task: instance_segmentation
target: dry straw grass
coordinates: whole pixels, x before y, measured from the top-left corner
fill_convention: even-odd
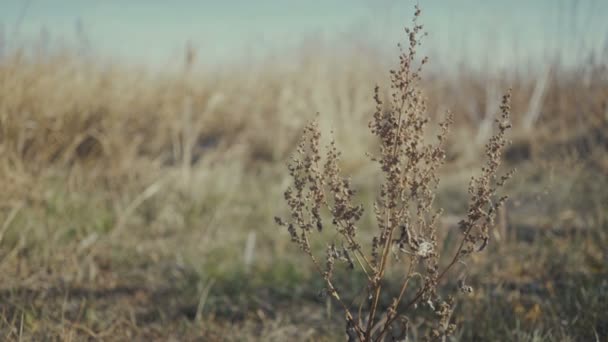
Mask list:
[[[538,74],[523,64],[496,74],[460,68],[458,73],[444,74],[431,62],[410,89],[425,89],[426,101],[416,91],[407,95],[412,120],[424,127],[403,126],[399,134],[391,130],[393,98],[379,53],[362,45],[344,50],[314,42],[299,51],[213,71],[195,64],[193,50],[171,71],[143,70],[78,55],[72,51],[54,55],[6,51],[0,58],[0,228],[0,340],[98,339],[187,340],[336,340],[344,336],[339,317],[324,315],[315,297],[327,274],[361,330],[368,329],[371,302],[363,297],[380,288],[374,323],[385,320],[412,261],[419,261],[396,309],[394,327],[402,313],[408,314],[411,339],[440,326],[432,308],[420,302],[403,311],[427,282],[419,274],[438,279],[426,269],[441,253],[437,274],[456,261],[439,283],[438,297],[429,289],[423,291],[435,308],[454,291],[476,287],[466,300],[458,300],[450,323],[457,324],[455,340],[601,340],[606,337],[606,186],[605,175],[608,168],[608,79],[605,58],[571,69],[555,64]],[[506,163],[519,169],[518,177],[507,184],[510,199],[497,219],[500,231],[489,229],[491,242],[486,252],[469,254],[465,265],[452,258],[464,236],[455,218],[467,218],[467,180],[483,162],[485,144],[492,135],[501,91],[512,85],[513,143],[503,154]],[[272,214],[288,210],[280,195],[290,181],[283,164],[298,146],[298,134],[318,111],[318,128],[307,128],[307,136],[322,134],[316,148],[322,157],[313,180],[324,180],[325,200],[341,221],[344,234],[357,233],[353,242],[331,229],[333,213],[319,209],[323,230],[308,237],[323,276],[313,279],[314,266],[306,267],[292,251],[287,230],[278,235]],[[398,142],[417,142],[417,148],[397,147],[401,173],[385,158],[396,143],[381,138],[387,134]],[[386,249],[382,236],[393,235],[383,277],[369,291],[365,285],[376,276]],[[455,114],[441,144],[435,138],[447,107]],[[332,126],[337,127],[331,164],[321,150]],[[377,103],[369,99],[378,83],[378,99],[383,102],[379,122],[372,117],[373,135],[367,125]],[[432,244],[432,219],[438,206],[446,209],[436,225],[437,247]],[[413,201],[398,198],[396,204],[402,213],[386,207],[399,188]],[[479,248],[484,242],[483,217],[473,231]],[[430,195],[436,198],[419,223],[418,207],[430,202]],[[309,139],[304,146],[303,164],[312,152]],[[377,259],[372,256],[373,234],[377,237]],[[381,219],[376,220],[372,202],[377,201]],[[420,159],[418,164],[407,164],[408,154]],[[411,184],[388,186],[407,177]],[[372,150],[376,163],[362,156]],[[384,182],[385,196],[375,193]],[[343,175],[352,176],[346,189]],[[441,179],[436,192],[434,176]],[[395,225],[408,219],[408,226]]]
[[[452,118],[449,113],[439,127],[436,143],[429,143],[426,137],[429,120],[426,101],[419,86],[422,68],[427,61],[426,56],[417,64],[417,49],[424,34],[418,21],[421,11],[417,6],[411,27],[405,29],[409,43],[402,52],[398,69],[391,71],[391,97],[387,104],[383,103],[377,86],[374,95],[376,109],[369,125],[371,132],[380,142],[379,152],[370,159],[379,165],[384,179],[372,211],[375,217],[378,231],[365,247],[358,237],[358,223],[364,212],[363,206],[355,204],[355,192],[349,179],[343,176],[340,167],[340,153],[333,141],[329,144],[325,157],[321,155],[321,134],[318,124],[314,122],[306,127],[303,138],[288,169],[294,183],[284,193],[291,215],[287,221],[276,217],[276,222],[287,229],[292,239],[312,261],[320,276],[324,279],[327,294],[339,303],[346,317],[346,333],[350,341],[406,340],[408,335],[408,322],[425,306],[435,312],[429,323],[428,339],[443,340],[456,330],[453,319],[454,296],[439,295],[438,286],[442,280],[459,278],[458,283],[461,292],[470,293],[473,289],[465,283],[466,273],[450,276],[450,271],[474,253],[482,252],[488,245],[496,214],[507,198],[498,196],[497,191],[512,174],[498,176],[502,154],[507,144],[505,135],[510,126],[510,93],[504,96],[500,107],[502,115],[496,121],[497,130],[486,145],[486,162],[478,176],[472,178],[469,188],[470,199],[466,217],[457,224],[463,236],[448,265],[440,265],[440,251],[437,235],[438,220],[442,212],[433,206],[440,178],[439,169],[446,157],[445,146]],[[332,276],[337,263],[343,264],[349,269],[360,268],[368,281],[356,311],[348,305],[340,289]],[[314,233],[327,229],[323,211],[329,212],[329,219],[337,234],[328,242],[324,266],[313,251],[311,241]],[[400,292],[393,294],[390,306],[382,307],[379,302],[386,284],[386,273],[391,263],[403,273]]]

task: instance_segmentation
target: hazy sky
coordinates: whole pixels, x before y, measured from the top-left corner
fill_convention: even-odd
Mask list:
[[[191,42],[199,48],[204,60],[210,62],[239,59],[250,54],[261,54],[271,51],[281,52],[297,46],[304,38],[321,37],[330,40],[340,36],[365,37],[383,46],[392,47],[402,34],[402,27],[411,16],[414,1],[344,0],[301,1],[277,0],[233,0],[211,1],[177,0],[173,1],[151,0],[99,0],[0,0],[0,28],[5,46],[15,46],[34,41],[42,36],[52,37],[50,45],[78,41],[78,30],[83,32],[91,51],[97,54],[149,65],[162,65],[182,52],[187,42]],[[497,0],[419,0],[423,10],[423,22],[429,34],[426,47],[438,54],[445,63],[466,55],[482,60],[491,54],[494,62],[507,64],[518,58],[540,59],[545,51],[558,49],[570,58],[574,58],[582,52],[605,49],[608,42],[608,0]]]

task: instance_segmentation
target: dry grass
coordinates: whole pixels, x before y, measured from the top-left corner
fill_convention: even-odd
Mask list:
[[[277,210],[288,212],[280,198],[288,181],[283,168],[305,123],[321,112],[320,129],[325,137],[334,126],[336,145],[344,149],[340,166],[358,190],[355,201],[370,205],[381,181],[360,155],[379,147],[365,125],[374,111],[373,84],[385,89],[384,69],[371,52],[343,53],[319,50],[318,54],[297,56],[289,65],[250,65],[230,70],[210,71],[185,62],[181,72],[158,73],[73,57],[69,52],[46,59],[16,53],[0,60],[0,270],[0,338],[6,340],[140,340],[177,338],[183,340],[343,340],[342,318],[321,307],[328,302],[316,296],[323,285],[292,249],[287,232],[277,229],[271,221]],[[477,290],[454,309],[458,325],[455,340],[606,340],[608,230],[607,189],[608,74],[604,65],[586,65],[571,71],[557,65],[549,69],[544,87],[537,77],[515,72],[489,76],[464,70],[456,78],[446,78],[430,69],[421,82],[432,121],[449,107],[455,115],[435,202],[446,211],[436,230],[447,254],[454,248],[454,218],[467,213],[466,185],[481,156],[500,90],[512,87],[513,145],[506,151],[504,162],[520,171],[505,190],[511,197],[491,238],[500,242],[489,246],[484,258],[469,259],[467,282]],[[363,285],[360,272],[353,276],[337,271],[335,277],[353,282],[343,295],[352,298]],[[386,289],[391,293],[399,292],[399,274],[387,271]],[[360,223],[360,236],[371,238],[373,221],[364,217]],[[422,321],[411,320],[412,339],[420,336]],[[390,298],[379,298],[380,305],[390,306]],[[441,294],[452,290],[449,285],[439,288]]]

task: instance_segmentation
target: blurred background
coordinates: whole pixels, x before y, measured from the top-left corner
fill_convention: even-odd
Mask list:
[[[342,315],[318,294],[323,286],[309,263],[272,220],[287,211],[282,197],[289,180],[286,165],[304,127],[317,113],[326,140],[332,131],[342,155],[342,167],[358,189],[357,200],[371,209],[381,179],[376,166],[365,155],[377,146],[367,126],[374,110],[373,89],[377,83],[387,98],[389,69],[397,67],[400,42],[407,42],[403,27],[412,25],[415,1],[173,1],[2,1],[0,5],[0,187],[0,337],[7,340],[79,339],[287,340],[343,340]],[[456,222],[466,213],[470,177],[479,171],[503,94],[512,88],[512,143],[504,153],[504,172],[516,167],[517,173],[503,191],[511,198],[497,220],[491,247],[467,264],[473,295],[460,295],[454,321],[460,325],[453,340],[600,341],[608,338],[608,174],[608,2],[599,0],[419,1],[426,33],[418,56],[429,55],[420,86],[427,98],[428,114],[433,125],[450,109],[455,118],[435,205],[444,209],[441,227],[445,252],[453,250]],[[345,296],[355,298],[365,284],[361,274],[342,274]],[[362,240],[369,241],[377,228],[369,209],[360,226]],[[412,340],[425,328],[422,317],[412,325]],[[399,286],[398,271],[387,288]]]
[[[134,1],[125,3],[117,1],[89,2],[62,0],[53,2],[32,0],[24,1],[7,0],[1,6],[0,18],[4,52],[30,44],[39,45],[40,53],[51,53],[63,48],[77,48],[83,53],[159,68],[171,68],[184,46],[191,45],[200,50],[199,61],[209,64],[266,58],[271,54],[280,54],[297,48],[307,41],[321,41],[334,45],[366,44],[385,52],[393,52],[396,42],[403,39],[402,29],[412,2],[391,0],[371,1],[357,0],[311,1],[296,4],[273,0],[255,1],[181,1],[174,3],[159,1]],[[542,0],[533,2],[518,0],[508,2],[467,0],[456,2],[429,0],[421,3],[425,10],[424,25],[430,34],[424,45],[424,52],[433,55],[436,64],[452,67],[465,60],[495,68],[558,60],[573,66],[592,56],[598,58],[608,49],[606,40],[608,4],[603,1]]]

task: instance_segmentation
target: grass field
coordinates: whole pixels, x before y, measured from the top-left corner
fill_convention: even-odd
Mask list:
[[[333,130],[339,148],[343,151],[342,168],[352,179],[359,201],[369,205],[377,195],[379,180],[375,167],[361,156],[377,147],[367,126],[374,110],[373,91],[376,82],[386,88],[388,72],[371,52],[303,54],[288,65],[259,64],[212,71],[193,64],[188,57],[176,71],[160,73],[77,57],[69,52],[43,58],[17,52],[0,60],[0,340],[200,340],[323,341],[344,340],[343,315],[334,303],[318,295],[324,282],[316,276],[311,263],[291,244],[288,232],[276,226],[272,218],[287,211],[282,194],[289,182],[286,164],[306,123],[318,114],[323,133]],[[467,261],[468,281],[476,291],[458,297],[455,315],[458,325],[454,341],[604,341],[608,340],[608,107],[608,72],[605,64],[592,62],[569,69],[556,63],[539,75],[516,70],[488,74],[464,70],[448,77],[433,69],[432,63],[422,80],[431,120],[436,122],[447,108],[453,112],[455,122],[449,137],[446,163],[442,168],[436,206],[445,209],[440,228],[444,249],[453,248],[449,233],[466,212],[468,180],[478,167],[502,93],[512,87],[513,142],[504,154],[504,169],[517,168],[517,173],[503,191],[511,197],[499,216],[489,249]],[[360,276],[339,273],[353,297],[363,285]],[[372,235],[373,215],[364,215],[361,235]],[[412,321],[412,340],[421,322]],[[397,278],[386,286],[400,286]]]

